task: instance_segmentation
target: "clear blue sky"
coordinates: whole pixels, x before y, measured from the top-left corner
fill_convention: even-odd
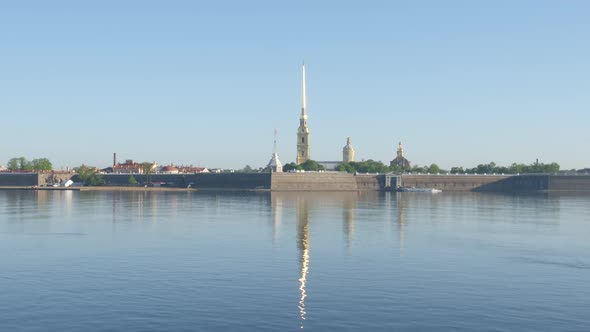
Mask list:
[[[416,165],[436,163],[445,168],[458,165],[469,166],[492,161],[501,164],[557,161],[565,168],[590,167],[590,19],[590,1],[144,1],[136,1],[5,1],[0,4],[0,106],[1,124],[0,164],[15,156],[51,158],[55,166],[109,165],[116,150],[122,159],[220,167],[264,166],[272,154],[274,127],[279,132],[279,156],[283,162],[294,161],[301,92],[301,62],[305,59],[312,158],[318,160],[340,160],[346,137],[351,135],[358,159],[375,159],[388,163],[394,156],[398,140],[403,142],[409,159]]]

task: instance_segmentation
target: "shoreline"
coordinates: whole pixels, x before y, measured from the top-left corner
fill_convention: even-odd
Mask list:
[[[229,188],[189,188],[167,187],[147,187],[139,186],[135,187],[115,186],[102,186],[68,187],[45,187],[23,186],[0,186],[0,190],[16,190],[39,191],[118,191],[139,192],[143,191],[156,192],[191,192],[214,191],[226,191],[233,192],[237,191],[260,192],[270,191],[270,189],[251,189]]]

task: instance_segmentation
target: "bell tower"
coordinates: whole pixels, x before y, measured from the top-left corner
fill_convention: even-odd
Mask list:
[[[303,67],[302,92],[302,103],[300,119],[300,124],[297,133],[297,153],[296,164],[301,164],[309,160],[310,160],[310,147],[309,140],[310,132],[307,124],[306,99],[306,85],[305,66],[303,63]]]

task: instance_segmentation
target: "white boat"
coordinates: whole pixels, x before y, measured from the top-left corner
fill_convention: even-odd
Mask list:
[[[442,192],[442,190],[433,188],[422,188],[406,187],[402,187],[398,189],[398,191],[403,192],[415,192],[434,193],[438,193]]]

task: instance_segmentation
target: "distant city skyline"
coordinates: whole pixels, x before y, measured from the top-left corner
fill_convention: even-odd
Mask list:
[[[470,167],[493,161],[502,166],[512,163],[558,162],[563,169],[589,167],[590,117],[590,48],[585,41],[590,32],[587,20],[590,4],[584,1],[533,1],[476,3],[462,1],[406,3],[375,1],[359,3],[342,1],[279,3],[269,1],[208,3],[184,1],[169,3],[138,1],[89,3],[32,1],[0,4],[0,110],[2,117],[0,166],[13,157],[50,158],[55,168],[75,167],[83,163],[100,167],[111,166],[113,151],[122,159],[222,168],[264,167],[273,151],[273,129],[278,129],[277,151],[283,163],[295,162],[297,130],[301,111],[301,64],[304,59],[307,70],[307,110],[312,160],[340,160],[348,136],[353,140],[357,161],[372,159],[388,164],[395,158],[399,140],[413,165],[437,164],[446,170],[454,166]]]

